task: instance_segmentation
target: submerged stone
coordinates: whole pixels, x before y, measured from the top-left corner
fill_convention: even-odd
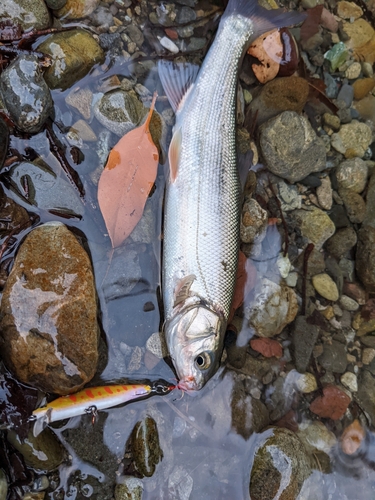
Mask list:
[[[64,19],[79,19],[85,17],[89,15],[96,9],[99,4],[99,0],[65,0],[62,5],[54,8],[60,9],[54,12],[54,15],[58,18],[64,17]]]
[[[291,431],[287,429],[274,427],[270,436],[271,429],[266,431],[267,435],[263,442],[258,448],[256,452],[251,472],[250,483],[250,495],[252,500],[266,500],[276,498],[283,500],[292,500],[296,499],[305,480],[311,474],[311,461],[300,439]]]
[[[163,453],[160,447],[158,431],[156,423],[154,419],[148,416],[144,420],[137,422],[132,432],[130,439],[134,466],[141,477],[150,477],[154,474],[156,466],[161,460],[163,456]]]
[[[44,391],[63,395],[75,392],[88,382],[95,374],[98,358],[98,335],[97,310],[95,284],[90,261],[88,256],[75,237],[63,224],[56,222],[42,225],[29,233],[19,250],[4,290],[0,311],[1,315],[1,332],[0,343],[4,362],[20,381],[37,387]]]
[[[8,431],[7,436],[8,441],[21,453],[27,465],[36,469],[50,471],[55,469],[60,465],[64,458],[64,449],[54,433],[49,428],[45,428],[36,438],[33,434],[31,429],[26,437],[23,441],[13,430]]]
[[[104,58],[104,54],[101,48],[91,34],[81,29],[76,29],[70,31],[52,34],[48,39],[40,44],[36,50],[48,54],[52,57],[53,63],[44,73],[44,77],[48,85],[52,89],[60,89],[64,90],[70,87],[77,81],[85,76],[96,63],[102,62]]]

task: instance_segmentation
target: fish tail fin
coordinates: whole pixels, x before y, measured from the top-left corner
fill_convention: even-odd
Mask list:
[[[253,37],[256,38],[265,32],[270,31],[276,28],[280,28],[295,25],[303,22],[306,18],[306,13],[294,12],[288,12],[281,9],[272,9],[268,10],[260,6],[256,0],[230,0],[222,17],[223,20],[233,15],[240,15],[246,17],[251,18],[254,23],[254,32]]]

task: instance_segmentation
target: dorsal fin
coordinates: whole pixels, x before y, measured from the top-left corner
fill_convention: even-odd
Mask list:
[[[163,88],[172,107],[175,112],[177,111],[181,102],[196,78],[199,70],[199,66],[189,63],[181,63],[183,62],[176,63],[164,60],[159,60],[158,67],[159,76],[163,86]]]
[[[180,280],[179,281],[176,286],[174,292],[174,302],[173,307],[175,307],[179,304],[185,301],[189,295],[189,292],[192,284],[196,278],[196,276],[192,274],[185,277]]]

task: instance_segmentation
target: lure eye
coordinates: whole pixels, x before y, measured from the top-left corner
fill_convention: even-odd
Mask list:
[[[211,358],[209,353],[207,352],[201,352],[195,359],[195,363],[196,367],[200,370],[205,370],[209,368],[211,364]]]

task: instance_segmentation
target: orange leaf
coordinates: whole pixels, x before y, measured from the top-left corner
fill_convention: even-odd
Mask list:
[[[255,351],[261,353],[264,357],[268,358],[272,357],[281,358],[283,354],[282,347],[280,343],[273,339],[267,338],[257,338],[250,341],[251,348]]]
[[[113,249],[120,246],[133,230],[139,221],[143,213],[146,201],[156,179],[159,155],[156,147],[152,140],[149,127],[157,95],[155,92],[151,105],[149,113],[144,124],[127,133],[116,145],[111,152],[98,184],[98,201],[112,244]]]

